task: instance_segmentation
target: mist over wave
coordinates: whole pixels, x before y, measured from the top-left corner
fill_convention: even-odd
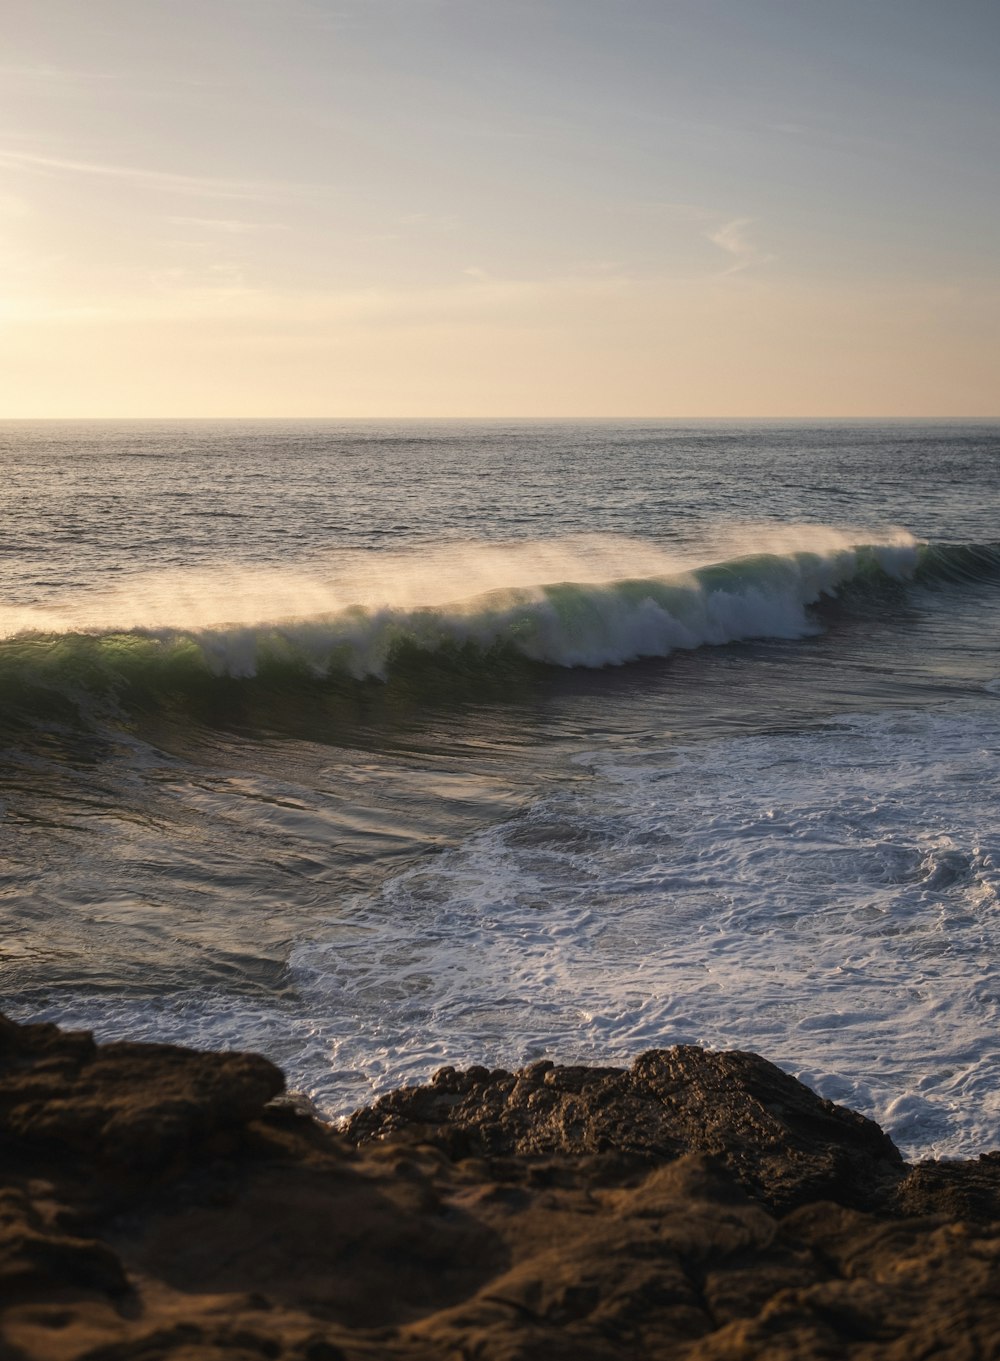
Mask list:
[[[51,683],[62,669],[90,682],[137,675],[161,664],[173,670],[244,679],[288,669],[304,675],[383,679],[411,655],[506,652],[529,661],[565,667],[597,667],[759,637],[795,638],[817,630],[808,608],[861,575],[877,573],[900,581],[914,575],[920,546],[903,529],[879,537],[819,526],[730,527],[711,544],[671,552],[641,540],[596,535],[529,542],[455,544],[408,552],[356,553],[286,569],[258,568],[178,571],[137,576],[110,592],[89,591],[40,607],[15,607],[0,611],[0,635],[7,639],[0,667],[32,668]]]

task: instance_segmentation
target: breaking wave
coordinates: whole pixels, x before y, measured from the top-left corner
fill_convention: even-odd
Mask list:
[[[1000,573],[1000,544],[920,544],[902,530],[878,540],[857,542],[844,532],[809,526],[772,532],[763,551],[743,552],[746,542],[730,534],[734,554],[713,560],[688,550],[684,556],[645,543],[599,538],[511,545],[466,545],[418,553],[345,559],[325,572],[264,570],[136,579],[116,595],[83,594],[73,602],[0,610],[0,697],[7,706],[34,708],[38,699],[73,704],[83,697],[105,697],[128,706],[220,682],[347,684],[384,681],[428,668],[477,672],[500,665],[603,668],[689,649],[766,638],[795,639],[821,630],[817,606],[839,597],[858,607],[885,610],[885,587],[985,580]]]

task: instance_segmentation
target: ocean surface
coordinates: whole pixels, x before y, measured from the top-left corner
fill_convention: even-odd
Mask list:
[[[0,1006],[17,1019],[46,1018],[111,1036],[261,1050],[284,1066],[291,1084],[335,1117],[447,1064],[519,1065],[535,1058],[625,1064],[644,1049],[682,1042],[757,1050],[829,1097],[878,1118],[909,1156],[960,1156],[1000,1146],[1000,427],[985,424],[351,423],[305,422],[2,423],[0,650]]]

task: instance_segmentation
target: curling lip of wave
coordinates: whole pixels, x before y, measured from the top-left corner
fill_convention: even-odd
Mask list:
[[[366,604],[356,600],[342,608],[241,624],[112,628],[26,635],[10,639],[0,649],[0,668],[15,657],[51,679],[66,664],[86,662],[77,681],[126,681],[163,665],[178,679],[182,670],[243,679],[285,667],[312,676],[385,677],[410,654],[488,653],[499,649],[528,660],[566,667],[597,667],[758,637],[798,638],[817,631],[808,607],[849,583],[876,577],[902,579],[914,576],[924,549],[900,530],[878,543],[851,542],[836,531],[810,529],[814,548],[795,547],[689,566],[649,545],[616,546],[619,556],[595,542],[588,564],[577,545],[575,563],[549,545],[533,545],[512,553],[503,546],[483,546],[491,561],[488,573],[473,553],[466,584],[474,589],[461,597],[425,603],[433,592],[417,583],[396,592],[396,603]],[[586,579],[538,581],[541,571],[575,565]],[[615,568],[666,568],[662,573],[613,577]],[[298,605],[330,600],[313,580],[309,602],[296,593]],[[487,584],[491,575],[513,577],[515,583],[474,591]],[[439,596],[456,588],[452,578],[436,583]],[[386,592],[371,591],[370,599],[384,601]]]
[[[28,632],[49,634],[214,629],[312,620],[353,610],[403,612],[425,608],[446,607],[507,591],[538,592],[553,582],[608,586],[618,581],[675,579],[695,570],[754,556],[786,556],[807,552],[828,556],[866,544],[911,548],[915,540],[904,530],[894,529],[873,538],[860,532],[815,525],[733,525],[720,527],[701,543],[668,548],[644,540],[604,534],[581,534],[533,540],[457,542],[381,551],[345,551],[295,564],[243,566],[234,563],[131,575],[105,591],[83,586],[24,605],[0,604],[0,639]]]

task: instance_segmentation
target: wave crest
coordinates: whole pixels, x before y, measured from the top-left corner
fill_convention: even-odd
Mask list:
[[[845,532],[805,526],[754,552],[714,559],[666,552],[652,545],[606,538],[516,545],[457,546],[422,555],[369,555],[367,578],[355,563],[325,579],[317,573],[243,572],[206,585],[204,576],[173,582],[173,604],[164,581],[126,594],[41,610],[8,611],[3,621],[9,636],[0,645],[0,685],[7,696],[35,688],[120,694],[125,690],[178,690],[214,678],[385,680],[432,657],[436,664],[491,665],[501,655],[524,663],[568,667],[603,667],[705,646],[762,638],[797,638],[819,631],[814,605],[850,587],[853,594],[890,582],[979,579],[1000,572],[1000,545],[920,545],[903,531],[892,531],[881,540],[852,540]]]
[[[819,632],[815,605],[849,591],[853,601],[884,611],[886,584],[983,581],[1000,573],[1000,544],[920,544],[900,530],[868,543],[822,527],[786,528],[761,551],[711,560],[689,551],[685,558],[645,543],[606,539],[451,547],[425,554],[368,555],[365,575],[356,562],[334,574],[245,572],[151,583],[120,597],[95,597],[48,610],[6,611],[7,638],[0,642],[0,693],[9,706],[36,708],[32,695],[72,702],[97,695],[124,702],[156,700],[220,682],[264,681],[270,685],[386,681],[432,668],[494,674],[503,660],[516,666],[609,667],[677,651],[760,638],[796,638]]]

